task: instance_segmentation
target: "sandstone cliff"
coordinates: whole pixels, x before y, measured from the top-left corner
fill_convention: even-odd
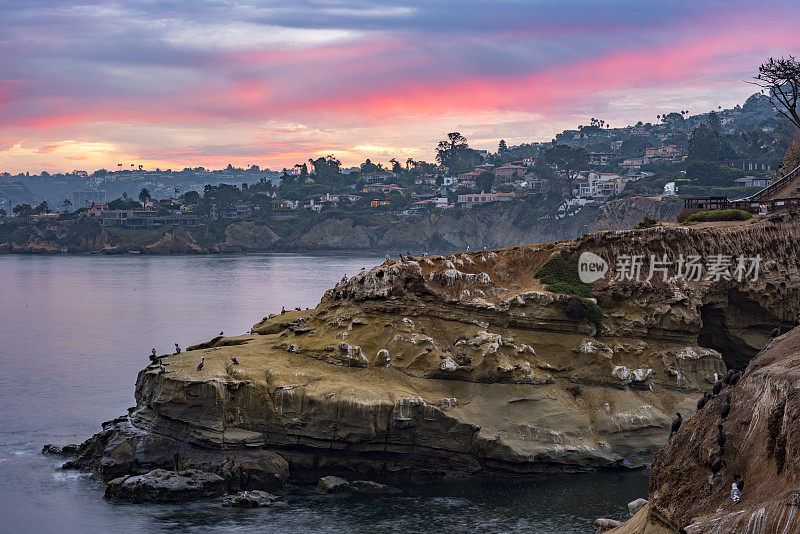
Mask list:
[[[662,222],[671,222],[676,220],[678,213],[683,209],[683,201],[676,197],[628,197],[604,203],[599,208],[595,230],[620,230],[634,228],[646,218],[650,218]]]
[[[274,454],[287,459],[291,476],[300,478],[336,473],[385,478],[492,477],[613,466],[639,466],[665,443],[674,412],[691,413],[697,398],[728,365],[741,365],[765,345],[776,322],[788,323],[797,315],[800,292],[798,225],[795,219],[776,217],[712,227],[673,228],[593,233],[576,240],[494,250],[388,261],[328,290],[315,310],[270,316],[254,326],[252,335],[211,340],[179,355],[165,356],[166,374],[151,366],[141,372],[136,383],[136,408],[84,445],[78,465],[93,465],[108,477],[153,467],[196,466],[196,450],[222,459],[247,453]],[[545,290],[533,274],[552,258],[573,259],[586,250],[599,254],[612,264],[618,255],[760,255],[765,259],[758,281],[712,280],[595,281],[592,288],[602,316],[590,301]],[[282,470],[274,468],[254,479],[286,477]],[[203,370],[195,369],[203,356]]]
[[[655,457],[650,478],[650,503],[634,518],[613,533],[643,534],[653,532],[720,533],[741,533],[798,532],[800,527],[800,398],[797,387],[800,375],[800,327],[772,341],[748,367],[742,379],[734,386],[725,390],[691,418],[678,433]],[[730,497],[735,474],[745,480],[739,502]],[[721,455],[717,440],[717,424],[722,424],[727,438]],[[710,469],[711,463],[721,456],[727,464],[712,478]],[[723,421],[719,410],[730,397],[730,413]]]

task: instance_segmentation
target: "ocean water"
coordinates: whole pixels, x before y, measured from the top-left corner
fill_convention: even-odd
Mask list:
[[[302,489],[288,494],[276,506],[255,510],[223,509],[216,500],[177,505],[132,505],[104,501],[102,484],[84,473],[59,469],[64,459],[39,454],[43,443],[76,444],[99,430],[101,422],[122,415],[133,403],[133,389],[137,372],[146,365],[151,347],[167,353],[176,342],[184,346],[212,338],[223,330],[226,335],[243,334],[262,317],[286,307],[314,307],[326,289],[343,277],[383,261],[377,256],[264,254],[218,256],[0,256],[0,532],[68,533],[147,532],[464,532],[593,533],[592,520],[601,516],[625,519],[628,501],[647,495],[647,478],[645,472],[608,472],[544,476],[523,482],[483,484],[462,483],[403,486],[398,495],[346,498],[307,495]]]

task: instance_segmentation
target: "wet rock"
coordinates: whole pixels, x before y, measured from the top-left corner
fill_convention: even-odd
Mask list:
[[[324,476],[319,479],[317,486],[317,491],[326,494],[341,493],[351,491],[351,484],[345,479],[335,476]]]
[[[229,507],[254,508],[267,506],[279,499],[278,497],[263,491],[257,490],[252,490],[238,493],[224,497],[222,502],[222,506]]]
[[[105,491],[105,497],[111,499],[124,500],[137,503],[148,502],[159,503],[180,502],[220,496],[225,493],[225,480],[218,475],[198,470],[172,471],[156,469],[142,475],[125,476],[109,481]]]
[[[389,493],[392,489],[387,485],[378,483],[373,481],[363,480],[354,480],[349,483],[351,491],[355,493],[366,494],[382,494]]]
[[[642,507],[648,503],[647,499],[639,498],[629,503],[628,504],[628,508],[630,517],[633,517]]]
[[[596,529],[595,533],[598,534],[609,531],[623,524],[621,521],[605,518],[599,518],[594,521],[593,525]]]
[[[61,446],[51,444],[47,444],[43,446],[41,453],[46,454],[65,456],[77,455],[79,451],[79,445],[72,444]]]

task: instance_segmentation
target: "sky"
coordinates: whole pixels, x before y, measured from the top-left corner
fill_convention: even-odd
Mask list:
[[[511,144],[551,140],[557,132],[600,118],[615,126],[656,120],[656,114],[687,109],[693,114],[742,103],[756,88],[746,83],[766,57],[800,52],[800,1],[507,0],[398,2],[377,0],[308,0],[273,2],[179,0],[99,1],[3,0],[0,4],[0,172],[52,172],[143,165],[145,169],[258,165],[276,170],[331,153],[349,166],[366,160],[434,160],[434,147],[448,132],[460,131],[474,148],[495,150],[501,137]]]

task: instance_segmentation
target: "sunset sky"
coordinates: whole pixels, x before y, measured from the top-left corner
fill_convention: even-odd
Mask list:
[[[461,131],[473,147],[495,150],[500,137],[510,144],[550,140],[556,132],[599,117],[618,127],[637,120],[656,121],[656,114],[684,109],[697,113],[741,103],[755,88],[745,82],[767,56],[800,52],[800,1],[737,1],[468,1],[397,2],[332,0],[277,2],[249,2],[184,0],[112,2],[100,1],[3,0],[0,6],[0,172],[116,169],[117,163],[144,165],[146,169],[257,164],[279,170],[318,155],[335,154],[348,166],[369,159],[386,162],[390,157],[433,160],[433,147],[446,132]]]

